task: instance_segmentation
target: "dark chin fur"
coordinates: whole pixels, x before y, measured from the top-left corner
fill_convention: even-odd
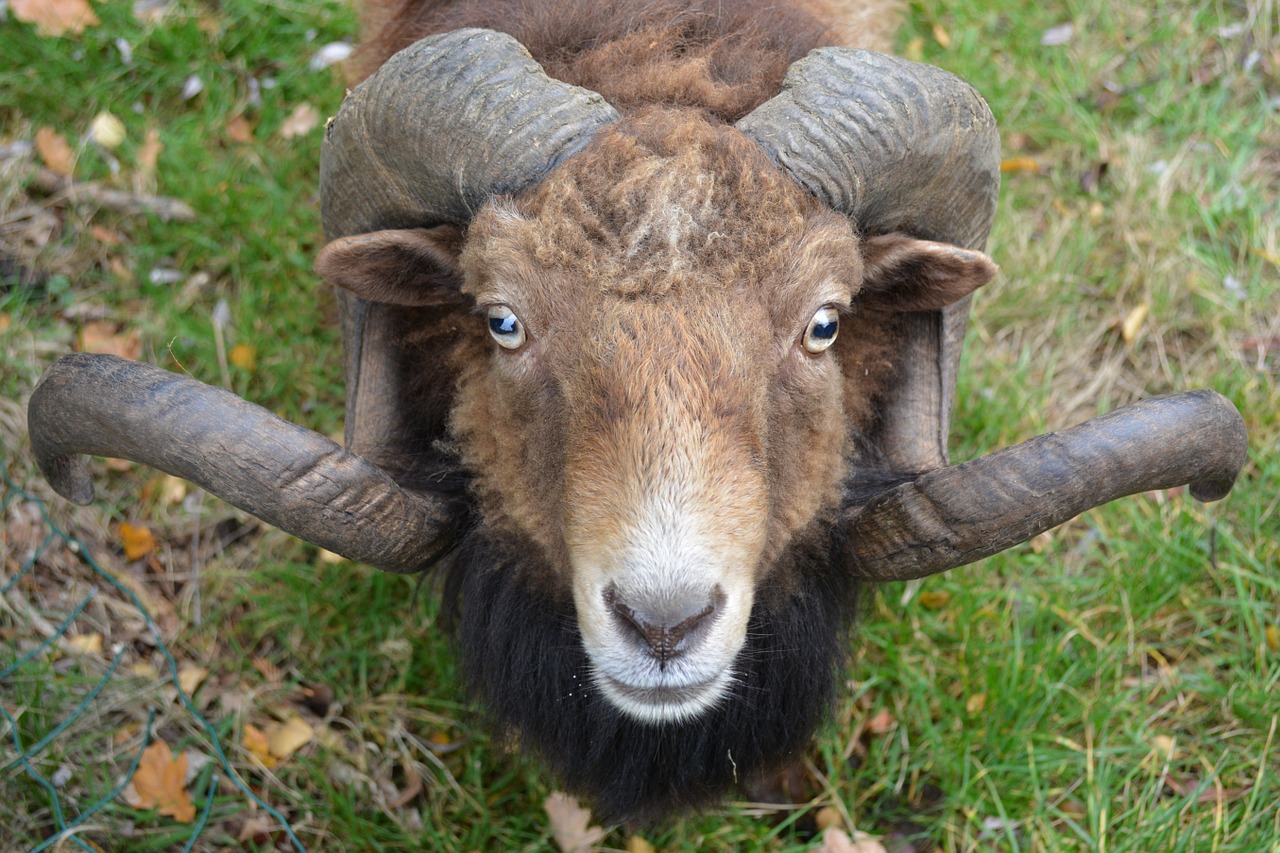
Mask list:
[[[591,801],[598,821],[647,823],[719,802],[741,781],[753,779],[801,756],[817,726],[827,718],[844,668],[858,585],[839,571],[837,538],[826,525],[815,525],[772,575],[789,579],[787,590],[766,584],[757,594],[746,643],[735,664],[737,679],[730,692],[715,708],[687,722],[646,725],[622,714],[592,685],[589,664],[580,639],[571,597],[543,566],[529,565],[530,549],[489,537],[482,528],[469,531],[450,560],[445,601],[462,606],[456,627],[468,686],[499,732],[513,732],[524,747],[540,754],[566,789]]]

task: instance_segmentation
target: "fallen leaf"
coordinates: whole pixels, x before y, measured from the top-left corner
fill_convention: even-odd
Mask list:
[[[285,139],[290,139],[305,135],[315,129],[320,123],[320,114],[317,108],[308,103],[303,103],[296,107],[289,116],[282,124],[279,130],[279,135]]]
[[[12,324],[12,316],[6,312],[0,312],[0,334],[3,334],[8,331]]]
[[[178,678],[179,688],[190,697],[207,678],[209,674],[208,669],[192,664],[184,664],[179,667]]]
[[[243,844],[250,842],[258,846],[268,845],[273,839],[273,834],[278,828],[274,820],[266,815],[257,815],[246,820],[237,836],[237,841]]]
[[[544,800],[544,808],[548,816],[555,840],[562,853],[592,853],[596,844],[603,840],[605,833],[601,826],[589,826],[591,814],[588,809],[580,807],[576,799],[561,792],[554,792]]]
[[[1035,174],[1040,171],[1040,164],[1035,158],[1027,156],[1017,156],[1002,160],[1000,167],[1000,171],[1006,174],[1024,172]]]
[[[249,122],[242,114],[238,114],[228,120],[226,126],[226,131],[229,139],[233,142],[240,144],[245,144],[253,141],[253,131]]]
[[[240,369],[251,372],[256,368],[256,347],[246,344],[237,344],[231,348],[228,354],[228,358],[231,364]]]
[[[39,35],[46,36],[59,36],[67,34],[80,34],[86,27],[99,25],[100,21],[86,0],[10,0],[9,7],[18,20],[35,24]]]
[[[831,806],[825,806],[818,811],[815,816],[815,822],[819,831],[824,831],[829,828],[834,827],[838,828],[843,826],[843,817],[838,810]]]
[[[656,849],[653,844],[641,836],[637,835],[632,835],[627,839],[626,849],[627,853],[657,853]]]
[[[108,150],[113,150],[123,143],[126,137],[126,130],[124,124],[116,116],[109,112],[103,111],[96,116],[91,124],[89,132],[90,138]]]
[[[859,840],[855,841],[840,827],[830,827],[823,832],[822,843],[813,849],[812,853],[887,853],[886,849],[880,842],[869,837],[863,837],[859,833]]]
[[[152,552],[157,544],[153,534],[147,527],[124,522],[119,525],[119,534],[125,557],[129,560],[136,560]]]
[[[278,760],[270,754],[268,739],[265,732],[250,724],[246,723],[243,727],[242,736],[242,746],[263,764],[267,769],[272,769],[278,764]]]
[[[315,737],[315,733],[311,726],[299,717],[293,717],[286,721],[268,726],[265,733],[267,738],[269,753],[278,760],[286,759],[303,746],[310,742]]]
[[[67,646],[80,654],[101,654],[104,647],[103,638],[100,633],[93,632],[66,637]]]
[[[1265,630],[1266,644],[1271,651],[1280,651],[1280,628],[1273,624],[1267,626]]]
[[[971,695],[966,703],[966,711],[969,716],[978,716],[985,710],[987,696],[983,693]]]
[[[188,759],[185,753],[174,758],[168,745],[162,741],[156,741],[144,751],[131,783],[137,798],[131,804],[138,808],[154,808],[159,814],[169,816],[181,823],[189,823],[195,818],[195,807],[185,786]]]
[[[131,360],[137,360],[141,354],[141,341],[136,331],[121,332],[118,324],[104,321],[88,322],[82,326],[78,335],[78,349],[82,352],[114,355]]]
[[[280,669],[272,662],[260,656],[254,656],[251,661],[252,664],[269,683],[278,683],[283,680],[283,675]]]
[[[170,506],[181,503],[187,496],[189,489],[188,483],[183,479],[166,473],[162,478],[160,492],[160,496],[163,503]]]
[[[1043,553],[1052,543],[1053,539],[1051,531],[1045,531],[1033,537],[1030,541],[1030,546],[1033,553],[1038,554]]]
[[[935,23],[932,28],[932,33],[936,41],[942,48],[947,49],[951,46],[951,39],[948,32],[943,28],[941,24]]]
[[[159,155],[163,149],[163,145],[160,139],[159,132],[153,128],[147,131],[143,143],[139,148],[137,154],[137,164],[143,176],[148,179],[154,177],[156,170]]]
[[[1143,301],[1128,312],[1121,325],[1121,335],[1125,345],[1132,345],[1150,310],[1150,305],[1149,301]]]
[[[50,171],[62,176],[69,176],[73,170],[75,157],[74,153],[66,138],[50,127],[40,127],[35,134],[35,148],[41,160]]]
[[[106,246],[120,246],[123,242],[123,237],[117,232],[105,226],[95,224],[90,226],[89,230],[94,239]]]
[[[925,591],[920,594],[919,599],[921,605],[926,609],[933,611],[939,610],[943,608],[948,604],[951,597],[951,593],[946,591]]]
[[[896,721],[888,709],[881,709],[868,720],[866,727],[868,732],[875,735],[882,735],[891,731],[896,728]]]

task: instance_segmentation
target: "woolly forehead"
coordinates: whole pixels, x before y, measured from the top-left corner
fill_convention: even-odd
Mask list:
[[[482,303],[508,300],[507,288],[519,282],[523,297],[537,298],[530,288],[557,299],[615,297],[628,301],[674,300],[686,304],[724,299],[726,289],[738,297],[758,294],[778,322],[793,323],[793,313],[805,311],[814,300],[845,302],[861,280],[858,242],[848,221],[826,208],[779,170],[755,144],[727,125],[712,124],[694,110],[649,109],[605,130],[585,149],[520,198],[490,203],[472,221],[462,262],[467,275],[466,289]]]

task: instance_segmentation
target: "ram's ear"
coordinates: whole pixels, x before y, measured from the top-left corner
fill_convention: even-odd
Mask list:
[[[426,229],[387,230],[340,238],[324,247],[317,258],[315,270],[327,281],[370,301],[413,307],[425,307],[457,302],[462,276],[458,262],[463,240],[461,229],[450,224]]]
[[[904,311],[935,311],[952,304],[993,279],[999,269],[984,253],[960,248],[950,244],[917,239],[902,234],[894,233],[863,238],[862,243],[864,270],[863,286],[857,297],[861,304],[885,310]]]

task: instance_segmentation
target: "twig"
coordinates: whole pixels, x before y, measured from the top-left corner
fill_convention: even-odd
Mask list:
[[[47,194],[65,199],[72,203],[85,202],[128,215],[154,214],[163,221],[193,221],[197,219],[196,211],[184,202],[171,197],[143,195],[104,187],[94,182],[77,182],[46,169],[41,169],[34,174],[33,186]]]

